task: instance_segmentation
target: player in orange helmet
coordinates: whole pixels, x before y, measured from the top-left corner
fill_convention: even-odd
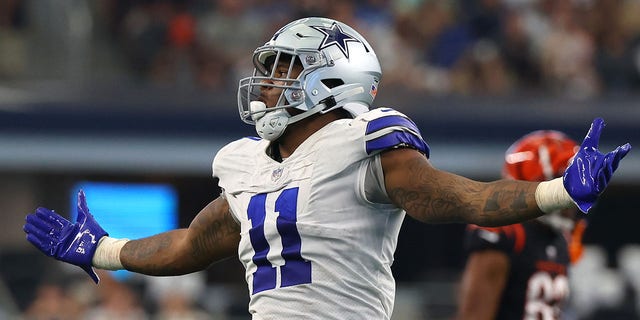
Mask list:
[[[581,250],[580,241],[575,239],[576,234],[579,238],[586,227],[583,219],[576,225],[576,216],[577,210],[572,208],[554,212],[531,221],[497,228],[485,228],[472,225],[468,226],[465,242],[468,258],[461,282],[461,292],[457,317],[463,319],[559,319],[562,306],[569,294],[569,282],[567,276],[567,269],[571,262],[579,257]],[[561,132],[549,130],[540,130],[528,134],[513,143],[506,152],[503,170],[503,177],[511,179],[533,181],[546,181],[561,176],[579,148],[576,142]]]

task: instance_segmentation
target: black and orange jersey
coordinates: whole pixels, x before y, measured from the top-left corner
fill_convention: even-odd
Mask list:
[[[567,300],[569,293],[569,285],[567,275],[567,269],[570,263],[569,251],[566,238],[561,234],[538,222],[531,221],[525,223],[493,228],[486,228],[470,225],[467,229],[465,245],[468,254],[481,250],[497,250],[505,253],[509,257],[510,265],[510,271],[502,296],[496,319],[559,319],[562,305]]]

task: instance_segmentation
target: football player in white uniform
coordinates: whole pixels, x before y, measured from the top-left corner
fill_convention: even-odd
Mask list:
[[[574,165],[568,168],[564,178],[542,183],[504,180],[488,183],[475,181],[434,168],[429,162],[429,149],[414,122],[401,113],[389,108],[370,109],[377,92],[382,71],[373,49],[359,33],[341,22],[324,18],[305,18],[287,24],[253,54],[254,73],[239,82],[238,103],[241,120],[256,126],[259,138],[244,138],[231,143],[218,152],[213,162],[213,176],[218,178],[223,193],[199,212],[188,228],[176,230],[137,240],[110,238],[90,214],[82,191],[78,196],[78,219],[74,224],[48,209],[39,208],[27,217],[24,229],[30,242],[46,254],[81,267],[97,282],[93,267],[104,269],[123,269],[151,275],[176,275],[202,270],[218,260],[237,254],[245,267],[250,297],[249,311],[255,319],[390,319],[396,289],[391,269],[399,231],[405,214],[427,223],[463,222],[486,226],[506,225],[538,217],[547,212],[577,205],[584,211],[589,209],[606,186],[619,162],[630,149],[628,143],[604,155],[598,151],[597,144],[603,124],[600,118],[594,122]]]

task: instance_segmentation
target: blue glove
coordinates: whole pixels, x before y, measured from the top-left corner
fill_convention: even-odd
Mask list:
[[[92,267],[92,259],[95,253],[98,242],[102,237],[109,235],[99,225],[90,213],[86,202],[85,193],[81,189],[78,194],[77,209],[77,221],[73,224],[50,209],[39,207],[35,213],[27,215],[23,229],[26,233],[27,240],[45,254],[59,260],[81,267],[98,284],[99,278]]]
[[[582,212],[587,213],[589,209],[593,206],[599,195],[603,192],[622,158],[630,151],[631,147],[629,143],[618,147],[614,150],[606,154],[601,153],[598,149],[599,141],[602,129],[605,125],[603,118],[596,118],[592,123],[590,128],[572,162],[565,171],[563,177],[563,184],[568,193]]]

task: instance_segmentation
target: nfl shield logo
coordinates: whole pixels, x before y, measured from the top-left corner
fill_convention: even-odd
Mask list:
[[[377,94],[378,89],[378,85],[379,81],[376,79],[374,79],[374,81],[371,86],[370,91],[371,92],[369,92],[373,99],[374,98],[375,98]]]
[[[283,168],[277,168],[279,169],[275,169],[272,173],[272,178],[271,176],[272,181],[276,181],[281,177],[283,172]]]

